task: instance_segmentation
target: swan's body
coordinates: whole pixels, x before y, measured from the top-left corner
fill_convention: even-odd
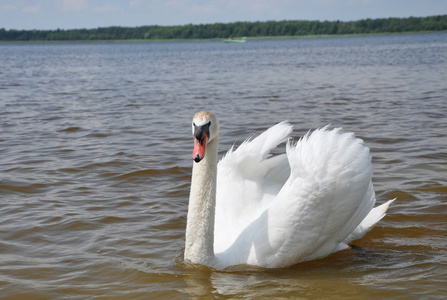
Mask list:
[[[275,125],[251,141],[247,140],[236,150],[231,149],[217,165],[219,124],[213,113],[201,112],[195,115],[193,121],[193,133],[195,138],[194,161],[186,233],[185,260],[221,269],[231,266],[244,264],[265,267],[283,267],[325,256],[348,247],[348,243],[363,236],[383,217],[391,201],[373,209],[375,198],[372,182],[372,167],[369,149],[351,133],[342,133],[340,129],[328,131],[325,127],[305,136],[295,145],[287,143],[287,154],[270,157],[270,150],[286,140],[293,129],[286,121]]]

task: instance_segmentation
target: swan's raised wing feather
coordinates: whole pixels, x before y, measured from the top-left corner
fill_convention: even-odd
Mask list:
[[[296,144],[287,143],[287,157],[283,156],[269,158],[261,140],[266,140],[272,132],[267,131],[267,136],[262,135],[250,142],[245,143],[235,151],[230,151],[219,164],[216,214],[215,243],[215,252],[221,267],[240,264],[248,264],[269,267],[282,267],[326,256],[344,248],[349,241],[359,233],[366,232],[360,224],[376,223],[387,209],[382,209],[371,217],[371,222],[362,222],[374,206],[375,198],[372,182],[372,167],[369,149],[351,133],[342,133],[341,129],[328,130],[323,128],[306,135]],[[290,128],[284,127],[282,133],[275,142],[270,143],[271,149],[285,139],[290,132]]]
[[[290,144],[286,148],[291,170],[291,175],[268,210],[269,218],[269,243],[266,247],[271,254],[265,253],[259,254],[265,261],[264,266],[276,265],[279,260],[284,266],[325,256],[340,249],[340,245],[368,214],[375,202],[375,197],[371,181],[372,175],[372,167],[369,149],[363,145],[363,141],[356,138],[352,133],[341,133],[340,128],[329,131],[324,128],[307,135],[294,146]]]
[[[285,154],[270,158],[270,151],[282,142],[286,141],[292,129],[291,125],[286,122],[282,122],[270,128],[255,138],[247,140],[235,150],[230,149],[218,164],[215,230],[215,252],[220,252],[228,248],[246,227],[262,213],[274,198],[290,174],[289,166]]]

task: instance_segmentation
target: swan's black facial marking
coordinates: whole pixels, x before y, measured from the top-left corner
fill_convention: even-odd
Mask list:
[[[193,122],[194,130],[194,136],[203,146],[204,137],[204,133],[209,139],[210,135],[209,128],[211,124],[211,122],[209,122],[205,124],[204,125],[198,126],[194,123]]]

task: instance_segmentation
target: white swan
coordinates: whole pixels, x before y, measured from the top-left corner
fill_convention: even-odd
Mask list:
[[[325,256],[348,247],[350,241],[363,237],[384,215],[393,199],[373,209],[375,198],[372,182],[372,167],[369,149],[351,133],[342,133],[340,129],[327,130],[323,128],[306,135],[297,144],[287,143],[287,154],[270,157],[270,151],[280,143],[286,141],[293,127],[285,122],[279,123],[252,140],[248,139],[236,150],[230,149],[218,165],[218,143],[219,123],[212,112],[199,112],[194,115],[192,126],[195,143],[193,154],[194,159],[187,222],[184,258],[186,262],[205,265],[218,269],[236,265],[251,265],[271,268],[284,267]]]

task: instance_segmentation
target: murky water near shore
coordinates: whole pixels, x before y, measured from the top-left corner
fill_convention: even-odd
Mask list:
[[[203,298],[254,299],[258,298],[343,299],[442,299],[447,293],[447,33],[436,34],[250,41],[244,44],[207,42],[68,44],[0,44],[0,298],[22,299],[155,298],[176,299]],[[293,136],[297,139],[309,130],[330,124],[356,133],[370,147],[373,158],[375,189],[378,203],[397,197],[387,215],[373,231],[355,243],[362,250],[346,250],[322,259],[283,269],[266,270],[248,269],[219,272],[203,267],[188,269],[182,262],[192,159],[191,119],[194,113],[203,109],[212,110],[219,118],[221,126],[220,149],[221,155],[234,144],[238,145],[251,134],[263,130],[280,121],[289,120],[294,126]]]

